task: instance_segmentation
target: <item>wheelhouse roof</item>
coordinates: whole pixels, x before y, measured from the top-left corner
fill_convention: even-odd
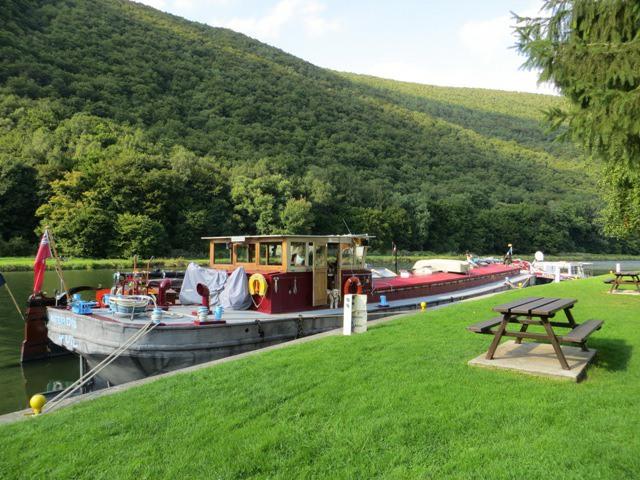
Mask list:
[[[356,239],[362,240],[366,239],[375,238],[367,234],[330,235],[288,235],[250,235],[228,236],[220,236],[200,237],[204,240],[213,240],[228,241],[232,243],[239,242],[267,240],[272,239],[298,239],[302,238],[321,239],[325,239],[329,242],[334,243],[338,243],[342,241],[350,241]]]

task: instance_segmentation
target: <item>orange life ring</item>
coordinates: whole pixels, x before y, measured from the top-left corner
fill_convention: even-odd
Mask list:
[[[354,276],[350,276],[345,283],[343,290],[343,295],[351,294],[351,287],[354,283],[356,286],[356,293],[358,294],[362,294],[363,289],[362,288],[362,284],[359,278],[360,277]]]

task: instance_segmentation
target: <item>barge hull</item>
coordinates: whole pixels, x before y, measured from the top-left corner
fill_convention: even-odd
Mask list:
[[[295,316],[290,314],[268,315],[253,311],[227,311],[224,315],[228,323],[220,324],[198,325],[193,324],[194,317],[185,314],[194,307],[182,307],[182,315],[178,306],[166,318],[176,320],[158,326],[124,352],[121,356],[99,373],[101,378],[115,385],[191,366],[197,364],[270,346],[276,344],[342,327],[343,315],[341,308],[301,312]],[[49,307],[48,311],[49,319],[49,338],[56,344],[85,358],[90,367],[94,367],[137,332],[149,320],[145,317],[139,320],[120,319],[109,316],[107,309],[97,309],[90,315],[80,315],[65,309]],[[390,301],[387,308],[374,303],[368,304],[368,319],[372,320],[405,311],[419,309],[422,301],[428,302],[430,307],[508,289],[504,281],[500,280],[492,283],[438,295]]]
[[[198,326],[193,324],[160,325],[146,335],[100,373],[101,377],[113,384],[118,384],[261,348],[340,327],[342,323],[342,315],[333,314],[314,317],[301,317]],[[85,358],[92,369],[139,330],[141,326],[106,321],[98,315],[86,315],[81,318],[69,311],[60,309],[49,309],[49,335],[52,341]]]

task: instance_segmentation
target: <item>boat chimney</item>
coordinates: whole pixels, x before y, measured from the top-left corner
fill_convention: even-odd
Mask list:
[[[201,304],[202,306],[207,308],[207,312],[210,313],[209,306],[209,302],[210,292],[207,286],[201,283],[198,283],[196,289],[197,293],[201,296],[202,299]]]

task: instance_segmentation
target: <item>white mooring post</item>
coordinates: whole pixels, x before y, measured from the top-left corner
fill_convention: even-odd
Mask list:
[[[620,263],[616,263],[615,265],[616,269],[616,273],[620,273],[621,269]]]
[[[346,294],[344,298],[343,331],[343,335],[351,335],[352,331],[355,333],[363,333],[367,331],[367,295]]]

